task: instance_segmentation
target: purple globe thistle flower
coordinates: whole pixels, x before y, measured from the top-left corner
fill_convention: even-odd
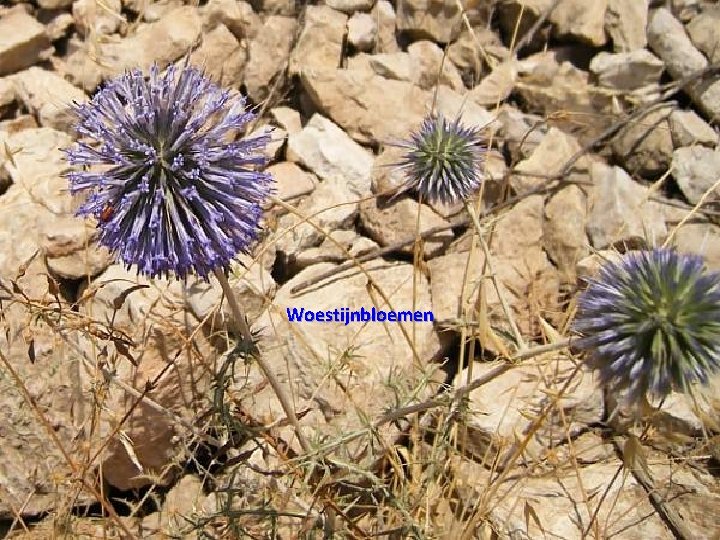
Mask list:
[[[618,389],[629,389],[628,398],[637,401],[650,394],[661,399],[674,390],[686,392],[694,382],[706,383],[710,374],[720,370],[720,273],[705,273],[702,257],[692,255],[680,255],[671,249],[657,249],[650,251],[626,254],[619,262],[606,264],[601,270],[598,278],[591,280],[588,288],[580,295],[574,328],[583,335],[577,345],[589,353],[588,364],[598,371],[602,383]]]
[[[408,179],[399,192],[414,189],[425,201],[453,204],[467,199],[480,185],[483,179],[480,170],[484,149],[480,147],[481,137],[477,128],[468,128],[461,125],[459,116],[450,123],[441,115],[430,115],[424,121],[419,131],[412,134],[408,140],[395,144],[408,150],[402,162],[398,164]]]
[[[258,233],[262,203],[271,191],[272,176],[259,170],[266,162],[262,150],[269,141],[268,133],[238,140],[235,135],[256,116],[246,109],[244,97],[215,85],[199,71],[187,65],[181,68],[170,66],[163,76],[155,65],[147,79],[139,69],[128,72],[108,82],[87,104],[75,104],[74,110],[78,118],[77,132],[93,142],[82,141],[65,151],[69,163],[83,166],[83,170],[67,173],[71,193],[91,192],[76,214],[95,217],[98,221],[99,242],[115,253],[129,267],[136,264],[139,272],[150,277],[174,275],[182,279],[193,271],[205,278],[216,269],[225,268],[239,252],[246,251]]]

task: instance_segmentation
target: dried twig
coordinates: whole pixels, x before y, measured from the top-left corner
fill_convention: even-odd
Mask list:
[[[696,537],[694,533],[689,530],[681,516],[670,506],[665,502],[654,485],[652,478],[644,471],[642,467],[632,467],[631,471],[637,480],[643,487],[652,501],[653,505],[678,540],[689,540]],[[623,457],[623,464],[628,459],[625,455],[625,446],[620,436],[615,436],[612,438],[615,449]]]

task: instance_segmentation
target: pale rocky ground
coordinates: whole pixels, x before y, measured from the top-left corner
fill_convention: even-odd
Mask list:
[[[220,537],[391,536],[506,538],[719,538],[720,530],[719,382],[696,404],[674,394],[651,418],[609,420],[602,390],[569,352],[554,352],[526,359],[469,393],[467,412],[445,405],[374,425],[384,414],[493,372],[498,356],[519,346],[500,302],[506,300],[523,344],[532,346],[568,337],[575,296],[603,260],[623,251],[668,243],[705,256],[708,268],[720,270],[718,199],[720,88],[720,4],[698,0],[395,0],[331,0],[311,6],[289,0],[212,0],[200,2],[137,0],[5,0],[0,8],[0,389],[0,531],[15,537],[189,537],[201,529]],[[268,205],[262,240],[234,271],[231,282],[260,336],[260,349],[292,394],[306,434],[329,460],[344,465],[312,478],[288,464],[296,447],[279,404],[256,366],[236,359],[232,337],[237,329],[216,282],[144,280],[119,265],[94,243],[94,225],[74,218],[61,149],[74,141],[70,104],[88,99],[102,81],[130,68],[181,61],[186,55],[220,83],[244,92],[262,115],[259,124],[276,127],[270,154],[280,204]],[[400,155],[388,143],[408,136],[433,106],[448,117],[462,112],[464,123],[483,126],[489,142],[480,215],[491,256],[486,258],[463,208],[421,204],[410,196],[387,198],[403,179],[389,165]],[[284,308],[373,307],[433,309],[436,324],[289,325]],[[471,367],[458,367],[461,336],[478,338]],[[119,515],[101,519],[101,488]],[[336,266],[370,252],[353,266]],[[134,283],[146,286],[122,296]]]

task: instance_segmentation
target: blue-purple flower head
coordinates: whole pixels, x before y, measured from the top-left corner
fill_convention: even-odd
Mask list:
[[[411,135],[409,139],[397,145],[408,150],[399,166],[404,172],[407,180],[400,191],[415,190],[424,201],[452,204],[466,200],[478,189],[482,181],[481,169],[484,150],[481,146],[481,137],[478,129],[465,127],[461,124],[459,115],[454,121],[448,121],[441,115],[430,115],[424,121],[420,129]]]
[[[587,351],[589,364],[599,372],[601,382],[614,389],[627,389],[630,401],[637,401],[648,395],[662,399],[672,391],[689,392],[693,383],[706,383],[711,373],[720,371],[720,274],[705,271],[702,258],[694,255],[681,255],[670,249],[656,249],[651,251],[628,253],[619,262],[606,264],[579,298],[575,327],[583,336],[578,343],[579,347]]]
[[[68,162],[84,168],[67,173],[72,193],[88,192],[88,196],[76,214],[95,217],[98,221],[99,241],[129,266],[136,265],[139,272],[151,277],[172,275],[182,278],[193,272],[205,278],[217,268],[225,268],[238,253],[246,251],[258,234],[262,204],[272,190],[272,177],[261,170],[266,162],[263,150],[269,140],[269,133],[238,139],[238,134],[255,116],[246,106],[244,98],[238,94],[219,88],[195,68],[186,65],[181,68],[170,66],[162,76],[155,65],[147,78],[139,69],[125,73],[103,86],[90,102],[74,106],[79,121],[76,129],[83,139],[66,152]]]

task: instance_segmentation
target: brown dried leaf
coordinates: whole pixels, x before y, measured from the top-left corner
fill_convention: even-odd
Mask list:
[[[141,289],[149,288],[149,285],[143,284],[139,284],[131,287],[125,290],[116,297],[113,301],[113,309],[117,310],[121,309],[129,295],[134,292]]]

